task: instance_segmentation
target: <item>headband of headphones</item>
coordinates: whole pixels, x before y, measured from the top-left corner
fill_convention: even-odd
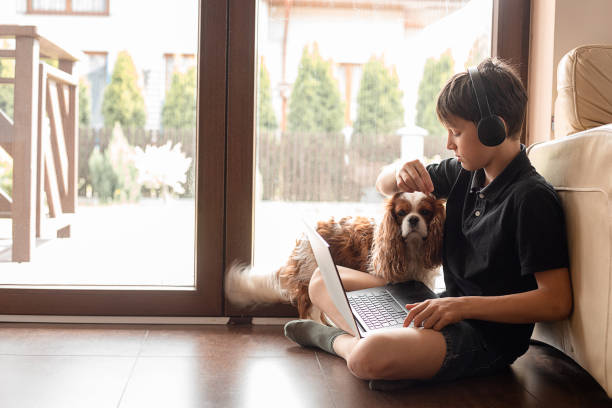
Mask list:
[[[476,67],[470,67],[468,70],[472,85],[475,95],[477,103],[482,119],[492,116],[492,114],[488,100],[486,96],[486,92],[484,86],[480,73]]]

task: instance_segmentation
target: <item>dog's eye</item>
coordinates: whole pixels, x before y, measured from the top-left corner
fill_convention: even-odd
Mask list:
[[[422,216],[427,217],[431,215],[432,213],[432,212],[426,209],[423,209],[418,212],[422,215]]]
[[[401,210],[397,212],[397,214],[399,217],[403,217],[407,214],[406,211],[402,210]]]

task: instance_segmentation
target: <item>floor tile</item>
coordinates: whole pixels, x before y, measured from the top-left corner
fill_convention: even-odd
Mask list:
[[[282,326],[254,326],[246,325],[228,326],[204,325],[202,326],[159,326],[151,327],[141,352],[141,356],[205,356],[221,354],[226,355],[232,355],[236,358],[249,357],[278,357],[285,356],[289,353],[304,353],[303,349],[297,347],[288,352],[288,347],[294,344],[284,337]]]
[[[137,356],[139,352],[147,331],[146,328],[136,326],[112,325],[62,324],[45,325],[41,324],[17,323],[0,324],[0,355],[94,355],[117,356]]]
[[[135,362],[135,357],[73,356],[0,356],[0,407],[5,408],[115,408],[119,401]]]
[[[332,407],[332,401],[315,358],[299,354],[292,357],[251,357],[235,359],[230,355],[220,355],[215,356],[187,357],[140,357],[121,403],[120,408],[161,407],[184,408],[199,407],[284,407]]]

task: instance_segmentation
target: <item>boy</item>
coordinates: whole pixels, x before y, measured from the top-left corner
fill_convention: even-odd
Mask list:
[[[347,334],[345,324],[328,296],[319,272],[315,272],[309,286],[310,299],[339,327],[327,327],[311,321],[291,321],[285,327],[286,336],[304,346],[315,346],[346,359],[349,370],[356,376],[365,379],[391,379],[448,380],[491,373],[508,366],[527,350],[535,322],[559,320],[569,316],[572,305],[567,248],[563,212],[555,191],[532,167],[519,138],[525,115],[527,96],[520,79],[511,67],[498,59],[487,59],[478,66],[476,73],[460,73],[451,78],[439,94],[436,108],[439,119],[448,131],[447,148],[455,152],[456,157],[426,167],[418,160],[384,168],[375,184],[382,194],[391,195],[398,191],[431,193],[447,200],[447,216],[445,226],[443,266],[446,291],[437,298],[406,306],[409,311],[403,328],[390,330],[359,339]],[[346,290],[354,290],[386,284],[378,278],[346,268],[338,268]],[[488,144],[487,126],[482,126],[480,139],[477,126],[483,115],[478,106],[486,104],[500,118],[501,139]],[[486,95],[486,103],[475,93],[480,85]],[[479,85],[471,78],[479,74]],[[411,321],[416,328],[407,328]]]

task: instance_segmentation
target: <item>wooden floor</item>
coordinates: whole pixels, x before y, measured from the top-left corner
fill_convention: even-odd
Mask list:
[[[453,383],[420,385],[400,392],[369,391],[367,382],[352,377],[341,359],[310,349],[300,348],[284,338],[281,326],[165,326],[115,325],[66,325],[16,324],[0,324],[0,408],[57,407],[162,407],[166,408],[197,407],[510,407],[612,407],[602,388],[576,364],[548,346],[535,345],[507,371],[493,377],[462,380]]]

